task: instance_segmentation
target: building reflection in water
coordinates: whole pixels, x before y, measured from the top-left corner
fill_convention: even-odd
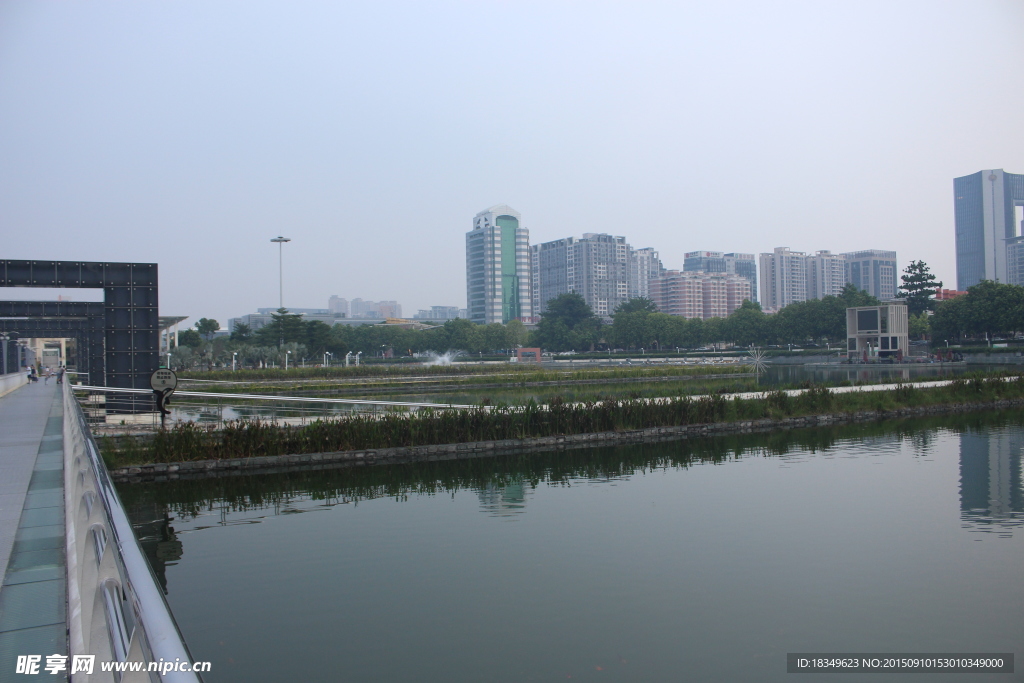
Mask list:
[[[480,502],[481,510],[492,516],[505,517],[525,512],[526,493],[524,483],[520,482],[504,486],[488,485],[477,492]]]
[[[981,433],[971,431],[962,433],[960,439],[960,496],[961,516],[966,526],[981,531],[1007,532],[1013,527],[1024,525],[1024,491],[1022,487],[1022,463],[1021,452],[1024,447],[1024,430],[1013,427],[994,428]]]

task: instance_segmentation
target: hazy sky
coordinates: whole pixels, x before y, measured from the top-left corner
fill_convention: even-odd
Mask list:
[[[3,0],[0,11],[0,258],[159,262],[162,313],[226,319],[278,303],[277,247],[268,239],[285,234],[285,305],[324,308],[330,295],[399,300],[407,316],[429,305],[465,305],[464,235],[477,211],[504,202],[520,211],[534,243],[592,231],[624,235],[634,247],[655,247],[668,268],[682,268],[684,251],[703,249],[728,251],[896,249],[901,263],[923,258],[949,287],[955,286],[952,178],[992,167],[1024,174],[1024,1],[953,2],[495,2],[26,2]]]

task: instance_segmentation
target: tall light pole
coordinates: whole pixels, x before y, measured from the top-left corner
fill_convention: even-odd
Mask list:
[[[279,247],[279,308],[284,308],[283,305],[283,243],[290,242],[292,239],[279,236],[270,240],[273,243],[278,243]]]

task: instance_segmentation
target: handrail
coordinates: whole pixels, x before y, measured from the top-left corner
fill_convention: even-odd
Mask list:
[[[232,399],[259,400],[287,402],[326,403],[353,405],[368,405],[388,407],[409,407],[443,409],[465,409],[487,407],[470,405],[408,402],[380,401],[360,399],[350,399],[282,396],[262,394],[244,394],[221,392],[209,392],[175,391],[174,396]],[[104,387],[83,385],[74,385],[72,389],[95,392],[144,394],[152,396],[153,392],[145,389]]]
[[[152,663],[188,663],[190,669],[193,661],[151,568],[136,538],[130,522],[106,469],[83,413],[69,383],[63,392],[65,506],[68,592],[69,649],[71,655],[93,654],[97,660],[143,662],[146,668]],[[98,665],[91,676],[80,673],[70,676],[73,683],[105,680],[122,682],[144,680],[165,683],[201,683],[201,676],[193,671],[170,670],[147,671],[140,674],[127,673],[115,679],[115,674],[100,672]]]

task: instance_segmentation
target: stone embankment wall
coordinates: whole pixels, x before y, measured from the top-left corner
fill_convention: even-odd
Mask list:
[[[448,444],[386,448],[366,450],[161,463],[127,467],[110,470],[111,478],[117,482],[159,481],[271,473],[299,469],[333,469],[362,466],[464,459],[530,452],[661,442],[733,433],[749,433],[827,425],[855,423],[897,418],[1007,408],[1024,405],[1024,399],[989,402],[912,407],[889,411],[867,411],[769,419],[652,428],[637,430]]]

